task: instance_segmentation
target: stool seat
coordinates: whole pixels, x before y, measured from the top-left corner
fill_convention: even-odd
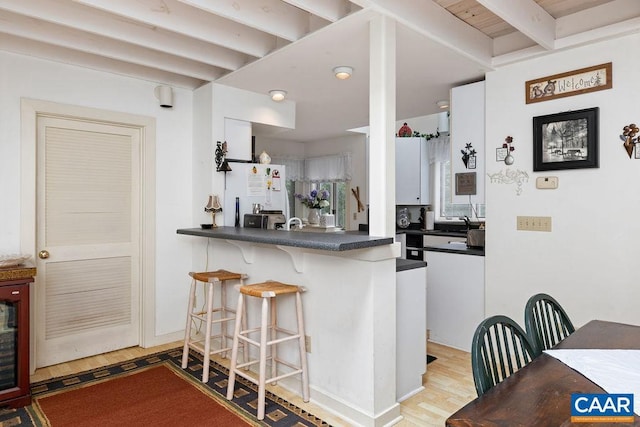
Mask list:
[[[202,379],[204,383],[208,382],[210,359],[212,355],[221,353],[224,358],[230,350],[229,341],[233,337],[227,332],[228,322],[236,321],[236,310],[227,306],[226,287],[226,282],[230,280],[238,280],[242,286],[247,275],[220,269],[215,271],[195,272],[189,272],[189,276],[193,278],[190,290],[182,360],[182,369],[188,366],[189,349],[202,354],[203,358],[203,368]],[[202,308],[198,308],[196,301],[196,288],[198,283],[202,283],[204,287],[203,291],[205,303]],[[194,324],[204,325],[204,337],[192,335],[192,328]],[[214,304],[214,293],[216,287],[220,287],[220,304]],[[219,338],[219,345],[217,349],[212,349],[212,340]],[[219,334],[212,334],[212,328],[215,323],[219,325]],[[245,355],[248,345],[243,345]]]
[[[305,343],[305,333],[301,297],[301,293],[305,291],[304,287],[269,280],[264,282],[238,286],[239,293],[229,372],[229,379],[227,389],[227,400],[233,400],[236,374],[258,385],[257,419],[262,421],[265,416],[265,406],[266,386],[267,382],[275,384],[278,380],[301,373],[303,402],[308,402],[310,398],[307,361]],[[295,310],[297,330],[293,331],[282,328],[278,323],[277,304],[277,296],[283,296],[288,294],[295,297]],[[261,326],[254,328],[249,328],[240,321],[246,317],[245,296],[261,298]],[[295,364],[278,357],[278,345],[285,343],[295,341],[299,357],[299,363]],[[245,348],[245,363],[238,364],[237,355],[240,342],[254,346],[259,349],[259,358],[251,361]],[[259,364],[257,379],[247,372],[243,372],[241,368],[247,369],[254,364]],[[288,366],[288,372],[277,372],[280,365]],[[271,361],[270,377],[267,377],[267,360]],[[250,334],[259,334],[258,339],[251,339]],[[266,356],[269,349],[271,356]]]
[[[271,298],[283,294],[292,294],[300,291],[300,287],[286,284],[275,281],[268,281],[249,285],[240,286],[239,291],[244,294],[250,296],[262,298]]]
[[[190,272],[189,275],[196,280],[207,283],[208,282],[222,281],[231,280],[240,280],[246,278],[246,276],[242,274],[228,271],[227,270],[219,269],[219,270],[207,272]]]

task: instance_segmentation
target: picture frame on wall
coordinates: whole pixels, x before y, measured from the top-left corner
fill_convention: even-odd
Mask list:
[[[533,171],[591,168],[599,168],[599,107],[533,117]]]

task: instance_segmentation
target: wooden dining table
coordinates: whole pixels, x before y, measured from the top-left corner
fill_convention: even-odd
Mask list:
[[[571,394],[576,393],[606,393],[603,389],[578,372],[572,369],[552,356],[542,353],[527,365],[454,413],[446,421],[447,427],[490,426],[571,426]],[[591,320],[553,348],[556,349],[640,349],[640,326],[597,320]],[[640,426],[640,418],[635,414],[633,423],[617,424],[627,426]],[[593,426],[603,427],[603,423],[580,423],[580,427]]]

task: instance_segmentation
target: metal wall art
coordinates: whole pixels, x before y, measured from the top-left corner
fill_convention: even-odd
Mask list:
[[[525,98],[527,104],[531,103],[544,101],[612,88],[612,62],[598,65],[549,76],[527,81],[525,84]]]
[[[585,168],[599,168],[598,134],[599,130],[599,108],[593,108],[535,117],[533,119],[534,165],[532,170],[537,171]]]
[[[521,170],[515,169],[507,169],[506,171],[502,171],[492,174],[486,174],[490,178],[490,182],[496,184],[501,184],[516,185],[516,195],[521,195],[523,188],[523,183],[528,182],[529,176],[526,172]]]
[[[623,145],[630,159],[632,156],[635,148],[635,157],[636,159],[640,158],[640,151],[637,147],[636,144],[640,143],[640,136],[637,136],[640,130],[636,124],[633,123],[623,127],[623,134],[619,137],[624,141]]]
[[[516,149],[512,145],[513,141],[513,137],[507,136],[505,139],[505,143],[503,143],[502,147],[496,149],[496,161],[503,162],[507,165],[512,165],[514,161],[514,158],[511,153]]]
[[[465,149],[460,150],[462,154],[462,160],[464,164],[467,169],[476,169],[476,150],[473,148],[471,143],[467,143],[465,146]]]

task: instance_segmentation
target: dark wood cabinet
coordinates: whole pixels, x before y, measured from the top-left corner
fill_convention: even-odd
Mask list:
[[[34,280],[32,276],[15,279],[3,279],[0,275],[0,407],[10,407],[17,408],[31,404],[31,398],[29,378],[29,285]],[[24,274],[17,273],[12,276],[19,276]]]

